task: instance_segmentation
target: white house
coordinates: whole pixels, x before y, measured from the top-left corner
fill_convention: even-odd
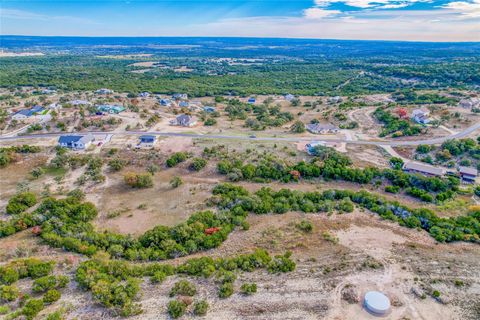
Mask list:
[[[57,103],[53,103],[49,105],[48,104],[48,109],[53,110],[57,110],[61,108],[61,105]]]
[[[412,118],[415,122],[423,124],[428,124],[430,121],[429,117],[430,113],[431,112],[427,109],[425,108],[421,108],[419,109],[414,109],[412,112]]]
[[[480,98],[472,98],[468,99],[463,99],[459,102],[459,106],[463,108],[469,109],[474,108],[479,108],[480,106]]]
[[[170,123],[171,125],[187,127],[191,127],[195,125],[196,125],[197,122],[195,118],[189,115],[184,115],[177,116],[176,119],[170,121]]]
[[[188,100],[188,95],[184,93],[175,93],[177,94],[173,94],[172,97],[175,100]]]
[[[313,124],[307,124],[306,129],[310,132],[316,134],[335,134],[339,132],[339,128],[331,124],[328,124],[317,123]]]
[[[84,100],[73,100],[68,103],[74,106],[86,105],[90,105],[92,104],[88,101]]]
[[[336,96],[328,98],[328,102],[331,103],[339,103],[343,101],[341,97],[339,96]]]
[[[40,92],[43,94],[54,94],[58,91],[51,89],[44,89]]]
[[[113,93],[113,90],[104,88],[103,88],[96,90],[95,93],[98,94],[109,94]]]
[[[87,148],[88,148],[95,139],[93,135],[89,133],[90,134],[84,135],[69,135],[61,136],[58,141],[58,145],[61,147],[64,147],[76,150],[83,150]]]

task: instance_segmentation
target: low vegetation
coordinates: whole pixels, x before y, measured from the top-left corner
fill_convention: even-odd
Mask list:
[[[289,272],[295,270],[295,264],[288,254],[272,258],[265,250],[258,250],[251,254],[240,255],[232,258],[216,258],[206,257],[189,259],[176,267],[168,264],[161,264],[157,263],[141,265],[136,265],[125,261],[111,260],[104,254],[97,255],[92,259],[82,263],[77,270],[75,278],[81,287],[92,292],[93,298],[106,308],[110,308],[119,315],[128,316],[141,313],[141,307],[135,300],[139,292],[141,282],[143,277],[151,277],[160,272],[168,276],[172,276],[176,274],[194,277],[210,278],[213,274],[228,272],[251,272],[257,269],[267,269],[271,272]],[[170,293],[171,296],[182,295],[192,296],[196,294],[196,288],[192,283],[184,279],[175,283]],[[182,300],[172,300],[167,307],[169,314],[173,317],[180,317],[186,310],[187,306]],[[197,302],[194,307],[194,313],[199,314],[205,314],[209,304],[205,302]],[[230,291],[225,289],[219,289],[225,291],[225,299]],[[223,283],[232,284],[231,280]]]

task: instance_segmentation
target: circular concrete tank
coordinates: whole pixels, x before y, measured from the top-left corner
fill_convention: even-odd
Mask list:
[[[387,296],[380,292],[374,291],[370,291],[365,294],[364,303],[365,308],[372,313],[376,315],[383,315],[389,312],[390,308],[390,301]]]

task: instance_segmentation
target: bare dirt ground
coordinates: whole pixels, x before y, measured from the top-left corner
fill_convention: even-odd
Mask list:
[[[116,231],[121,233],[139,235],[157,225],[167,225],[172,226],[186,220],[193,212],[206,209],[204,201],[210,196],[215,180],[204,179],[195,174],[185,174],[186,170],[174,168],[157,173],[154,177],[154,187],[142,190],[137,190],[125,187],[122,174],[110,174],[108,184],[102,188],[101,194],[98,200],[100,215],[96,223],[98,227]],[[177,188],[172,188],[169,182],[176,175],[182,176],[184,184]]]
[[[258,292],[252,296],[244,296],[238,293],[227,299],[219,299],[216,295],[218,285],[211,279],[190,279],[196,284],[198,292],[194,299],[207,299],[211,307],[205,319],[333,319],[337,320],[364,319],[378,319],[364,310],[361,303],[363,295],[370,290],[380,290],[388,296],[392,303],[391,313],[381,319],[423,319],[428,320],[477,319],[480,294],[479,271],[476,267],[480,254],[478,246],[466,244],[438,245],[424,232],[402,228],[392,223],[379,220],[375,215],[359,212],[349,214],[328,216],[324,215],[292,213],[281,215],[251,215],[248,219],[252,227],[247,231],[235,231],[219,248],[194,255],[220,257],[249,252],[258,247],[280,253],[290,249],[297,264],[296,271],[287,274],[271,275],[264,271],[240,274],[235,285],[237,291],[243,282],[257,282]],[[145,311],[132,319],[170,319],[166,314],[169,290],[179,278],[172,277],[160,285],[152,285],[146,280],[142,286],[144,293],[140,300]],[[68,316],[80,319],[113,318],[111,314],[100,308],[85,305],[91,302],[89,296],[76,294],[74,303],[77,307]],[[309,219],[314,225],[313,233],[302,233],[294,225],[302,219]],[[429,293],[433,289],[441,291],[438,301],[431,297]],[[455,286],[453,281],[460,279],[466,283],[461,287]],[[189,312],[182,319],[194,319],[193,313]],[[173,261],[184,261],[187,257]]]
[[[378,122],[374,120],[372,113],[376,110],[376,107],[363,107],[365,108],[355,109],[349,112],[348,111],[348,116],[352,121],[356,121],[359,125],[362,133],[367,134],[373,136],[377,136],[380,131],[381,127]]]

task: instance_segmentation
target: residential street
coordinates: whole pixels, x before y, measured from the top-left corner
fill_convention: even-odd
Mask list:
[[[252,141],[287,141],[291,142],[308,141],[326,141],[362,145],[391,146],[415,146],[423,144],[429,145],[440,144],[447,140],[462,138],[479,129],[480,129],[480,122],[475,124],[458,133],[447,136],[422,140],[411,140],[407,141],[403,140],[389,140],[381,141],[359,140],[351,140],[347,138],[337,139],[322,139],[322,136],[308,138],[304,137],[252,137],[245,135],[218,135],[187,133],[168,132],[146,131],[106,132],[91,131],[78,133],[79,134],[85,134],[89,133],[96,134],[104,134],[109,133],[116,136],[141,135],[151,135],[171,137],[187,137],[194,138],[217,139],[254,140]],[[49,138],[69,134],[75,134],[75,132],[70,132],[68,133],[36,134],[32,135],[13,136],[0,136],[0,141],[13,141],[21,139],[36,139]]]

